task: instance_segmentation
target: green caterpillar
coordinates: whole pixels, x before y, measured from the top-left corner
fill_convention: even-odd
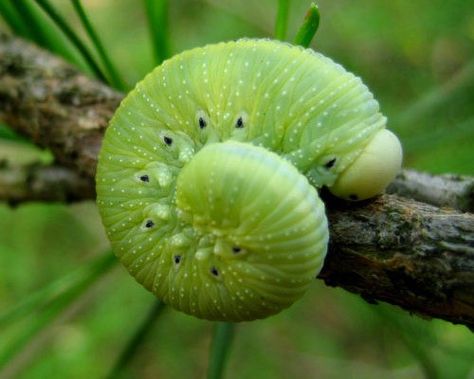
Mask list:
[[[361,80],[321,54],[277,41],[245,39],[233,42],[214,44],[184,52],[166,61],[146,77],[124,100],[111,121],[104,139],[97,170],[97,199],[101,216],[115,253],[134,278],[164,302],[181,311],[204,319],[238,321],[263,318],[281,311],[302,296],[322,267],[327,248],[328,230],[324,207],[315,189],[326,185],[335,195],[352,200],[365,199],[380,193],[393,178],[401,165],[401,148],[397,138],[385,129],[386,119],[379,111],[378,103]]]

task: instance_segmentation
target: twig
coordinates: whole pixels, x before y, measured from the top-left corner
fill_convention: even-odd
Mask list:
[[[387,192],[391,193],[441,207],[449,207],[467,212],[474,213],[474,178],[465,176],[448,174],[446,175],[433,175],[412,170],[404,170],[387,189]]]
[[[454,210],[442,209],[395,195],[384,195],[374,201],[354,204],[327,202],[330,222],[330,249],[321,277],[328,285],[341,287],[360,294],[369,302],[384,301],[398,305],[409,311],[474,327],[474,215]],[[73,168],[89,177],[93,177],[103,132],[122,95],[80,74],[64,62],[17,38],[0,35],[0,117],[11,126],[43,147],[49,147],[59,163]],[[447,203],[441,199],[429,199],[431,203],[455,206],[459,202]],[[408,175],[397,180],[414,181]],[[453,178],[439,177],[442,183]],[[394,188],[403,187],[399,182]]]
[[[90,79],[60,59],[23,40],[0,33],[0,118],[21,134],[27,136],[38,145],[50,148],[58,163],[67,167],[72,167],[90,177],[94,176],[96,161],[103,134],[108,122],[123,96],[101,83]]]
[[[474,214],[450,210],[446,210],[393,195],[384,195],[370,202],[357,204],[341,203],[328,204],[328,212],[330,227],[330,240],[329,253],[322,272],[319,276],[329,285],[342,287],[352,292],[359,293],[365,300],[375,303],[380,300],[400,306],[406,310],[426,316],[439,318],[474,327]]]
[[[90,177],[82,177],[77,172],[67,168],[58,166],[45,166],[36,164],[25,166],[11,166],[6,163],[0,166],[0,201],[5,201],[12,205],[24,202],[35,201],[60,202],[71,202],[75,201],[95,198],[94,183]]]

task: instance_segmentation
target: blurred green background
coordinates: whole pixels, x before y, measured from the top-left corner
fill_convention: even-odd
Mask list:
[[[436,173],[447,172],[474,175],[474,0],[428,1],[320,0],[321,23],[312,47],[337,61],[361,77],[374,93],[389,121],[389,127],[401,137],[405,151],[405,166]],[[269,319],[239,324],[227,369],[228,378],[474,378],[474,334],[466,328],[437,320],[424,320],[387,305],[369,305],[357,296],[316,282],[304,298],[288,310]],[[155,300],[120,267],[116,267],[37,334],[6,364],[4,374],[16,378],[100,378],[106,375]],[[27,204],[12,208],[5,204],[0,205],[0,314],[52,281],[76,270],[107,249],[108,245],[94,203],[85,202],[68,206],[57,204]],[[170,3],[170,46],[173,54],[195,46],[242,37],[272,37],[278,1],[175,0]],[[205,378],[212,324],[166,309],[148,333],[136,356],[123,373],[129,378]],[[154,63],[144,5],[140,0],[84,0],[83,4],[112,58],[130,87],[152,69]],[[0,159],[21,163],[37,160],[50,161],[50,156],[23,142],[7,139],[4,132],[0,144]],[[0,328],[0,357],[35,320],[43,309],[35,309],[23,320]],[[293,38],[309,5],[309,1],[293,0],[290,7],[289,40]],[[82,30],[69,1],[52,1],[77,31]],[[9,28],[0,21],[0,30]]]

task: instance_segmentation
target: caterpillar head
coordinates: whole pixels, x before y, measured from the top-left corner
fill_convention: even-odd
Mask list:
[[[328,189],[335,195],[345,199],[354,201],[367,199],[381,193],[395,177],[401,168],[402,158],[402,149],[399,139],[389,130],[383,129],[376,133],[352,164],[343,171],[338,177],[335,183]]]
[[[181,311],[204,319],[239,321],[267,317],[289,306],[302,296],[322,267],[327,248],[328,231],[323,202],[319,200],[316,187],[328,186],[345,197],[355,188],[358,196],[367,197],[378,191],[391,175],[380,175],[371,155],[380,156],[381,147],[386,157],[388,146],[392,146],[390,173],[399,165],[397,150],[391,134],[384,131],[385,121],[373,96],[360,80],[329,59],[313,51],[275,41],[248,39],[212,45],[184,52],[165,62],[146,77],[124,100],[111,121],[104,138],[97,169],[97,201],[103,222],[115,253],[133,277],[164,302]],[[361,186],[366,182],[359,179],[375,176],[369,189]]]

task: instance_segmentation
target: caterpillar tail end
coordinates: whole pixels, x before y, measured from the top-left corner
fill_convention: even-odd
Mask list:
[[[228,141],[221,143],[212,143],[201,149],[182,170],[177,181],[176,203],[183,223],[192,225],[197,251],[184,258],[190,262],[190,270],[185,288],[201,288],[201,292],[187,295],[199,304],[192,309],[187,302],[182,301],[172,305],[183,311],[203,318],[239,321],[263,318],[281,311],[302,296],[321,269],[326,252],[328,237],[327,222],[323,204],[308,180],[289,163],[277,155],[263,148],[244,143]],[[197,275],[192,278],[193,269]]]

